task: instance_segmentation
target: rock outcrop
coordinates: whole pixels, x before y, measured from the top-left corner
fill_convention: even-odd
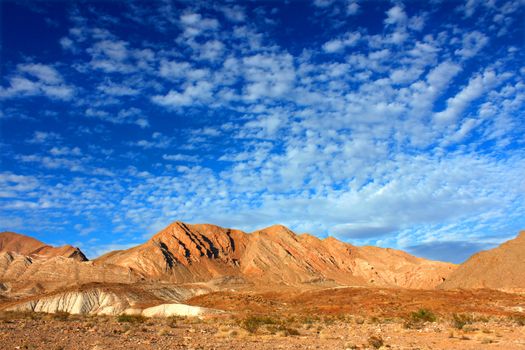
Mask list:
[[[307,234],[297,235],[286,227],[277,225],[250,233],[204,224],[192,225],[181,222],[175,222],[155,235],[146,243],[127,250],[112,252],[94,260],[98,263],[116,265],[128,268],[148,278],[167,280],[181,283],[202,282],[226,276],[240,277],[258,286],[273,285],[343,285],[380,286],[427,289],[433,288],[447,278],[450,273],[455,270],[456,265],[417,258],[401,251],[372,247],[356,247],[331,237],[323,240]]]
[[[521,231],[515,239],[505,242],[498,247],[490,250],[480,252],[472,256],[450,275],[448,279],[438,287],[442,289],[479,289],[484,288],[501,290],[511,292],[525,292],[525,231]]]
[[[88,261],[87,257],[82,252],[79,248],[74,247],[70,245],[66,245],[58,247],[53,247],[31,237],[11,232],[0,232],[0,253],[15,253],[30,257],[34,257],[39,258],[39,257],[48,258],[61,256],[62,257],[71,258],[80,261]]]

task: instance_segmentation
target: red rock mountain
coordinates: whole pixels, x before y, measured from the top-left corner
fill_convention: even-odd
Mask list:
[[[385,286],[411,288],[433,288],[442,282],[456,269],[456,265],[417,258],[401,251],[374,247],[356,247],[331,237],[323,240],[307,234],[298,235],[283,226],[277,225],[250,233],[206,224],[191,225],[180,222],[175,222],[155,235],[145,243],[127,250],[111,252],[95,260],[96,264],[108,264],[126,267],[145,277],[180,282],[197,282],[232,276],[241,278],[257,285],[293,285],[304,284],[363,285]]]
[[[53,247],[33,238],[23,235],[11,232],[0,232],[0,253],[15,253],[26,256],[33,257],[39,257],[48,258],[60,256],[74,259],[80,261],[88,261],[87,257],[83,254],[81,250],[70,245],[66,245],[59,247]]]
[[[461,265],[449,277],[439,288],[446,289],[475,289],[484,288],[504,290],[512,292],[521,291],[525,291],[525,231],[521,231],[515,239],[505,242],[498,247],[491,250],[480,252],[474,255]]]

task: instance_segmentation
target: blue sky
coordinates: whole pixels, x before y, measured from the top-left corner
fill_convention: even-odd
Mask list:
[[[29,234],[50,243],[74,243],[93,257],[105,251],[139,244],[172,221],[207,222],[250,231],[277,223],[322,237],[331,235],[354,244],[369,244],[404,249],[418,256],[460,262],[477,250],[489,248],[516,235],[525,225],[525,133],[524,2],[520,0],[501,1],[439,1],[381,2],[315,0],[311,1],[173,2],[166,1],[22,2],[1,1],[0,170],[0,229]]]

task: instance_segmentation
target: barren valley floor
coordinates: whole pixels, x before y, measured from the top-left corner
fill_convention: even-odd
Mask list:
[[[521,295],[484,290],[476,291],[428,291],[364,288],[336,288],[338,289],[315,290],[302,293],[289,291],[259,293],[249,292],[221,292],[204,295],[190,299],[189,303],[227,310],[223,314],[202,319],[174,317],[168,318],[145,318],[138,316],[100,316],[28,313],[2,313],[0,323],[0,343],[3,349],[212,349],[474,349],[525,349],[525,298]]]

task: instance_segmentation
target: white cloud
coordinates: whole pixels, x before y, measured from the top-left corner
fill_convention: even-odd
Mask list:
[[[66,169],[73,172],[84,172],[85,168],[81,160],[74,159],[60,158],[45,156],[38,155],[32,154],[34,155],[22,155],[18,156],[18,159],[23,162],[37,163],[45,168],[50,169]]]
[[[243,22],[246,20],[246,16],[245,9],[240,6],[236,5],[231,7],[227,6],[224,6],[220,8],[220,9],[228,20],[235,23]]]
[[[54,132],[35,131],[32,138],[27,141],[28,143],[41,144],[42,144],[50,142],[55,142],[61,140],[62,138],[60,135]]]
[[[355,46],[361,37],[361,34],[358,32],[354,32],[352,33],[347,33],[346,35],[339,39],[330,40],[323,45],[323,50],[328,53],[341,52],[344,48]]]
[[[155,103],[163,106],[172,108],[188,106],[204,102],[210,100],[212,96],[213,85],[205,81],[199,81],[199,82],[188,84],[182,92],[171,90],[165,95],[156,95],[152,97],[152,101]]]
[[[0,98],[14,98],[28,96],[35,96],[42,95],[52,99],[68,100],[74,95],[74,87],[65,84],[63,79],[59,72],[52,66],[41,64],[21,64],[17,66],[16,74],[9,79],[9,86],[5,88],[0,86]]]
[[[52,67],[47,65],[39,64],[22,64],[17,67],[18,71],[26,73],[35,77],[45,84],[53,85],[62,83],[63,80],[60,74]]]
[[[353,1],[349,1],[349,2],[346,9],[346,13],[349,15],[356,15],[359,11],[360,6],[359,5],[357,2],[352,0]]]
[[[187,72],[191,67],[189,63],[185,62],[170,61],[162,60],[160,63],[159,73],[161,77],[172,79],[176,79],[185,77]]]
[[[331,6],[334,2],[334,0],[314,0],[314,3],[313,3],[316,7],[325,8]]]
[[[115,96],[134,96],[140,93],[140,91],[134,88],[128,87],[130,86],[116,84],[111,82],[107,82],[98,86],[97,89],[101,91],[105,94]]]
[[[62,37],[59,42],[61,46],[64,50],[67,50],[75,52],[76,50],[75,44],[73,40],[68,37]]]
[[[203,18],[201,14],[195,13],[186,13],[180,16],[180,22],[184,29],[183,36],[187,38],[192,38],[208,32],[212,32],[217,30],[220,26],[219,22],[215,19],[209,18]]]
[[[172,144],[172,139],[165,135],[159,132],[154,132],[150,140],[140,140],[130,144],[133,146],[137,146],[146,149],[158,148],[162,149],[167,148]]]
[[[246,82],[244,89],[244,99],[251,101],[257,100],[266,97],[275,98],[283,96],[290,91],[293,86],[295,78],[295,70],[292,56],[288,54],[279,55],[281,56],[257,54],[252,56],[244,57],[243,62],[244,78]]]
[[[54,156],[80,156],[83,154],[82,153],[79,147],[75,147],[71,148],[67,147],[63,146],[65,147],[54,147],[50,150],[50,154]]]
[[[185,154],[163,154],[162,158],[165,160],[171,161],[190,162],[195,162],[199,161],[199,157]]]
[[[464,58],[469,58],[475,56],[479,51],[485,47],[488,42],[488,37],[478,31],[475,31],[467,33],[463,36],[462,43],[462,48],[455,51],[456,54],[461,56]]]
[[[143,114],[141,110],[135,107],[130,107],[132,108],[123,109],[116,112],[110,112],[93,108],[87,108],[84,114],[88,117],[96,118],[115,124],[134,124],[139,126],[143,128],[149,127],[149,122],[147,117]]]
[[[385,23],[388,25],[403,25],[407,22],[407,18],[408,18],[402,6],[399,5],[395,5],[395,6],[391,8],[386,12],[387,16],[386,20],[385,18]]]
[[[440,112],[434,114],[434,119],[436,122],[441,124],[446,123],[454,123],[458,116],[466,110],[473,101],[477,99],[488,89],[498,82],[498,78],[493,71],[487,70],[482,75],[478,75],[470,80],[467,86],[454,96],[447,100],[447,108]]]
[[[2,172],[0,175],[0,198],[32,197],[36,196],[36,193],[32,192],[40,186],[40,182],[37,178],[33,176],[21,175],[15,174],[11,172]]]

